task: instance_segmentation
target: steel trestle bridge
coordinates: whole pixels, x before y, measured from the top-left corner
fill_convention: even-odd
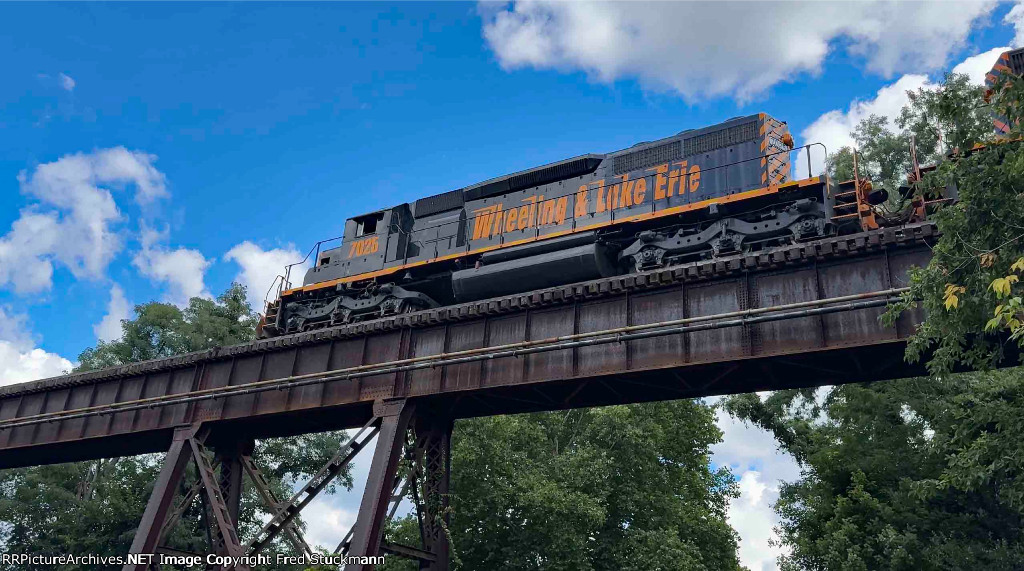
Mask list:
[[[927,265],[936,230],[930,222],[813,241],[769,250],[431,310],[102,370],[0,388],[0,467],[5,468],[159,452],[167,455],[133,543],[132,553],[179,553],[161,543],[192,503],[202,501],[211,536],[211,552],[233,557],[254,556],[279,537],[303,553],[312,552],[293,520],[375,437],[371,467],[356,523],[334,552],[367,557],[384,553],[417,559],[420,569],[448,570],[448,495],[452,426],[460,418],[900,378],[925,372],[903,360],[905,341],[922,317],[920,310],[903,315],[892,328],[878,320],[888,303],[906,290],[908,268]],[[360,428],[304,487],[289,498],[276,497],[252,459],[254,439],[350,428]],[[412,498],[420,524],[420,546],[390,543],[382,531],[403,497]],[[237,534],[239,501],[244,485],[254,486],[273,518],[248,541]],[[351,563],[346,570],[372,569],[372,563]],[[190,482],[188,464],[194,464],[196,477]],[[147,569],[148,565],[130,564],[124,569]]]

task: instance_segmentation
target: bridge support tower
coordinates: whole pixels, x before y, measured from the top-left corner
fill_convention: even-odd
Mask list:
[[[258,556],[275,539],[282,535],[299,554],[313,554],[294,519],[376,437],[370,469],[355,524],[334,550],[335,554],[351,556],[356,561],[345,565],[345,571],[371,571],[376,565],[362,562],[361,557],[385,555],[404,557],[418,561],[420,570],[441,571],[449,570],[449,506],[450,456],[453,419],[406,399],[392,399],[374,402],[372,418],[352,436],[343,440],[334,456],[301,488],[288,499],[277,498],[253,458],[255,448],[253,439],[235,434],[218,434],[215,428],[199,423],[177,428],[132,545],[131,554],[156,553],[179,555],[205,555],[176,550],[164,545],[170,533],[186,514],[198,512],[207,533],[210,553],[234,557]],[[272,517],[255,536],[246,541],[237,533],[240,502],[245,486],[253,486]],[[420,546],[391,542],[385,532],[404,499],[411,500],[420,531]],[[122,571],[140,571],[160,568],[156,562],[127,563]],[[239,565],[220,568],[248,571],[249,566]]]

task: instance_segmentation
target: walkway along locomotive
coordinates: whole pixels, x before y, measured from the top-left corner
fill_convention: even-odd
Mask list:
[[[872,191],[869,184],[831,185],[825,176],[791,181],[790,155],[794,145],[786,124],[763,113],[738,118],[608,154],[588,154],[351,218],[346,223],[341,246],[316,252],[315,265],[306,272],[301,287],[290,287],[286,278],[276,300],[268,304],[260,334],[275,336],[456,303],[657,268],[694,259],[721,256],[879,226],[872,205],[885,200],[885,191]]]

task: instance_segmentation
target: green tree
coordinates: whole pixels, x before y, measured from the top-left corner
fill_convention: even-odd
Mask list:
[[[831,179],[835,182],[842,182],[853,179],[855,174],[853,166],[853,149],[848,146],[844,146],[834,153],[830,154],[826,157],[826,172]]]
[[[903,183],[910,166],[910,138],[906,133],[892,130],[887,119],[877,115],[872,115],[860,122],[852,133],[858,148],[858,168],[860,176],[873,179],[889,189],[895,189]]]
[[[149,455],[0,471],[0,523],[0,538],[7,552],[38,554],[72,553],[126,554],[162,463],[162,454]],[[153,302],[135,306],[135,318],[122,321],[122,338],[82,351],[76,372],[114,366],[254,340],[257,317],[247,303],[244,286],[234,284],[215,300],[193,298],[183,310],[173,305]],[[278,497],[290,497],[294,483],[311,477],[336,451],[343,433],[330,432],[258,441],[254,461],[259,465]],[[170,546],[189,551],[204,551],[208,541],[201,526],[200,501],[193,504],[167,541]],[[246,539],[258,531],[267,512],[252,486],[248,486],[242,499],[239,532]],[[293,552],[292,546],[281,538],[271,546],[270,551]],[[345,471],[334,482],[349,489],[352,485],[351,472]]]
[[[998,144],[942,164],[937,171],[922,182],[925,192],[937,186],[956,185],[960,198],[956,204],[938,211],[934,217],[941,234],[928,266],[911,271],[910,291],[886,314],[889,323],[904,311],[921,304],[927,313],[924,322],[910,339],[906,355],[912,360],[927,358],[929,370],[936,373],[948,371],[958,365],[982,369],[994,367],[1004,359],[1006,347],[1004,328],[1019,322],[1021,289],[1019,277],[1024,269],[1018,262],[1024,255],[1021,240],[1024,236],[1024,149],[1019,142]],[[1001,315],[1004,320],[987,328],[991,320]]]
[[[1007,334],[1018,347],[1024,346],[1024,308],[1020,278],[1024,273],[1024,192],[1024,148],[1021,144],[1021,111],[1024,106],[1024,80],[1006,73],[989,95],[989,111],[1007,120],[1011,130],[1009,136],[982,149],[955,155],[917,185],[917,192],[931,197],[938,188],[955,187],[960,195],[956,204],[941,209],[933,216],[941,233],[928,266],[911,272],[911,290],[886,315],[890,323],[903,312],[921,304],[926,311],[926,318],[908,343],[907,355],[912,361],[927,357],[929,370],[936,373],[948,371],[959,364],[981,370],[997,365],[1005,356]],[[933,121],[941,125],[954,124],[957,118],[965,115],[961,105],[947,105],[949,116]],[[970,116],[966,127],[946,127],[952,133],[972,133],[975,129]]]
[[[923,88],[908,92],[909,102],[896,120],[898,127],[913,136],[918,150],[918,160],[922,163],[939,161],[949,152],[970,150],[975,144],[987,139],[992,131],[991,111],[984,102],[984,88],[971,83],[969,75],[948,73],[936,90]]]
[[[122,321],[122,338],[109,342],[100,341],[96,347],[84,350],[79,356],[79,364],[75,371],[85,371],[177,355],[189,352],[246,342],[255,339],[255,328],[258,318],[249,306],[244,286],[233,284],[215,300],[193,297],[183,310],[171,304],[151,302],[135,307],[135,319]]]
[[[874,114],[860,121],[851,134],[858,148],[858,168],[860,176],[873,179],[892,191],[902,185],[911,167],[911,141],[916,148],[918,164],[939,163],[950,151],[970,149],[976,144],[987,140],[992,132],[991,108],[984,101],[984,89],[971,83],[970,78],[963,74],[946,74],[940,85],[907,92],[908,102],[895,120],[896,131],[892,128],[886,118]],[[854,178],[852,148],[843,147],[826,158],[827,173],[839,182]]]
[[[738,570],[736,535],[725,520],[728,501],[736,495],[735,482],[727,468],[710,468],[710,446],[721,440],[712,408],[696,400],[462,420],[457,423],[453,439],[452,466],[451,533],[457,568],[471,570]],[[414,542],[419,536],[414,518],[401,520],[390,533],[396,541]],[[387,570],[412,569],[403,561],[392,559]]]
[[[1009,119],[1012,141],[1019,138],[1024,88],[1016,77],[989,93],[990,106],[984,104],[981,91],[959,76],[948,76],[938,90],[913,92],[897,123],[904,133],[896,137],[882,121],[870,117],[854,134],[874,174],[895,176],[906,157],[892,150],[899,138],[914,134],[922,161],[942,159],[935,172],[916,185],[915,192],[936,199],[937,191],[956,185],[960,200],[933,213],[941,234],[928,267],[911,272],[911,291],[885,315],[889,323],[906,310],[922,305],[927,316],[908,344],[907,359],[927,359],[932,377],[801,391],[779,391],[762,400],[757,395],[739,395],[725,400],[728,412],[771,431],[803,467],[801,479],[783,486],[775,509],[782,519],[779,529],[782,543],[791,550],[781,563],[786,570],[1020,569],[1024,558],[1024,449],[1024,373],[1021,369],[953,375],[948,372],[958,366],[987,369],[1001,362],[1008,332],[1012,341],[1021,324],[1020,279],[1024,272],[1020,240],[1024,234],[1024,153],[1019,142],[990,143],[984,150],[973,150],[974,143],[987,140],[990,111]]]
[[[802,467],[802,478],[783,486],[775,508],[782,521],[777,531],[791,553],[782,560],[784,570],[902,570],[1019,569],[1024,560],[1024,459],[1024,371],[1018,369],[990,374],[977,373],[852,385],[823,389],[824,397],[813,390],[777,391],[763,400],[754,394],[734,396],[725,402],[728,412],[773,432],[783,449],[793,454]]]

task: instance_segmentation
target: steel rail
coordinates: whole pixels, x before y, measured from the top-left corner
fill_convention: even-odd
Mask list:
[[[907,292],[910,288],[894,288],[888,290],[795,303],[766,308],[757,308],[635,326],[631,326],[498,346],[374,364],[203,390],[35,415],[0,422],[1,429],[123,412],[252,394],[274,390],[283,390],[321,383],[453,365],[597,345],[623,342],[682,333],[687,333],[884,306],[896,299],[896,295]]]

